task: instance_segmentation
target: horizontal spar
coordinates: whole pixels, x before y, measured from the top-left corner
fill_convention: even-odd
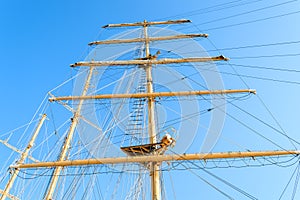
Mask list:
[[[162,21],[150,22],[146,21],[146,20],[142,22],[130,23],[113,24],[107,24],[109,25],[102,26],[102,28],[106,28],[123,27],[128,27],[143,26],[158,25],[175,24],[189,23],[192,21],[190,20],[185,19],[181,19],[179,20],[174,20]]]
[[[60,167],[72,166],[93,165],[108,164],[131,163],[155,162],[173,161],[192,160],[198,160],[221,159],[235,158],[258,157],[270,156],[293,155],[299,155],[300,151],[290,150],[292,151],[268,151],[248,152],[250,151],[244,152],[230,152],[210,153],[188,154],[180,154],[182,155],[177,154],[171,155],[158,155],[140,156],[124,157],[102,158],[94,159],[74,160],[70,160],[50,162],[45,162],[26,164],[13,165],[9,168],[36,168],[55,167],[62,166]]]
[[[144,93],[140,93],[120,94],[101,94],[97,95],[81,96],[71,96],[57,97],[53,97],[49,98],[49,102],[50,101],[71,100],[76,100],[87,99],[85,100],[92,99],[101,99],[122,98],[150,98],[161,97],[182,96],[203,95],[211,95],[222,94],[243,93],[249,93],[256,94],[256,90],[250,89],[236,89],[234,90],[210,90],[190,91],[170,92],[164,92]]]
[[[182,35],[167,36],[157,37],[151,37],[147,38],[147,41],[161,41],[178,39],[182,39],[200,37],[208,37],[208,34],[186,34]],[[109,44],[113,44],[130,43],[145,42],[145,38],[135,38],[133,39],[123,39],[107,40],[90,42],[89,45],[94,45]]]
[[[182,63],[197,62],[205,62],[216,61],[220,61],[224,60],[225,61],[230,60],[222,55],[215,57],[209,57],[189,58],[170,59],[166,59],[168,58],[157,60],[141,60],[143,59],[137,60],[125,60],[105,61],[89,61],[77,62],[73,64],[69,65],[72,67],[83,66],[97,67],[98,66],[113,66],[132,65],[149,65],[168,64]]]

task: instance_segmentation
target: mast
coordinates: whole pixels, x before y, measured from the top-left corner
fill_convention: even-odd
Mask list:
[[[160,163],[156,162],[152,162],[150,166],[150,174],[151,178],[152,200],[160,200],[161,198],[160,174]],[[148,97],[148,129],[150,141],[151,144],[156,144],[158,139],[156,135],[155,112],[155,99],[152,97]],[[145,66],[147,86],[147,91],[150,95],[154,92],[153,87],[152,68],[152,64],[149,64]],[[145,58],[150,61],[150,51],[148,33],[147,23],[145,19],[144,24],[144,28],[145,50]]]
[[[174,24],[188,23],[191,20],[176,20],[157,22],[149,22],[145,21],[131,24],[128,23],[124,24],[110,24],[103,27],[103,28],[126,27],[138,26],[143,28],[143,38],[123,39],[114,40],[96,41],[89,43],[89,45],[114,44],[131,43],[140,43],[144,44],[144,52],[145,50],[144,58],[141,58],[134,60],[98,61],[92,61],[78,62],[71,65],[71,67],[86,66],[90,67],[113,66],[137,65],[144,69],[146,74],[146,93],[134,94],[105,94],[89,96],[85,94],[81,96],[63,97],[53,97],[49,99],[50,101],[73,100],[79,100],[78,112],[80,112],[80,107],[83,101],[87,99],[121,98],[147,98],[148,122],[148,132],[150,144],[156,144],[158,141],[155,120],[155,97],[172,96],[180,96],[201,95],[222,94],[246,92],[255,94],[255,90],[231,90],[209,91],[193,91],[171,92],[159,92],[161,93],[154,92],[153,85],[152,69],[154,65],[181,63],[200,62],[223,61],[229,60],[223,56],[192,58],[183,58],[173,59],[167,58],[158,60],[156,55],[151,55],[149,43],[152,41],[159,41],[181,39],[199,37],[208,37],[208,34],[193,34],[169,36],[157,37],[148,37],[148,27],[153,25]],[[149,171],[151,178],[151,196],[152,200],[161,200],[160,167],[162,161],[154,159],[149,164]],[[56,172],[53,177],[56,181],[52,181],[48,193],[47,200],[51,198],[56,182],[58,178]],[[160,155],[154,151],[150,156],[157,158],[162,155]],[[57,162],[64,162],[62,158]],[[61,165],[59,167],[55,169],[61,169]]]
[[[136,155],[124,157],[111,157],[76,160],[69,160],[67,156],[73,136],[75,132],[81,112],[84,101],[90,99],[132,98],[143,98],[147,99],[147,105],[148,117],[147,115],[149,141],[151,145],[157,146],[159,142],[155,120],[155,99],[159,97],[183,96],[202,95],[222,95],[236,93],[243,93],[256,94],[256,91],[252,89],[212,90],[190,91],[162,92],[155,92],[154,89],[152,73],[154,65],[163,65],[179,63],[226,61],[229,59],[222,55],[213,57],[187,58],[167,58],[157,59],[157,55],[151,55],[150,46],[150,41],[159,41],[201,37],[208,37],[208,34],[192,34],[168,36],[156,37],[149,37],[148,32],[148,27],[154,25],[178,24],[191,22],[188,20],[175,20],[156,22],[147,22],[146,20],[142,22],[106,25],[102,28],[127,27],[142,27],[144,38],[120,39],[90,42],[89,45],[115,44],[130,43],[140,43],[144,45],[144,57],[133,60],[99,61],[87,61],[74,63],[70,67],[89,67],[89,71],[84,84],[83,90],[80,96],[68,96],[56,97],[52,95],[48,101],[78,101],[78,105],[77,109],[67,108],[74,113],[72,121],[57,161],[49,162],[38,162],[26,164],[22,163],[27,158],[29,150],[33,144],[31,141],[22,155],[20,161],[9,167],[15,171],[13,175],[4,191],[0,191],[2,194],[1,200],[11,196],[9,191],[20,168],[54,168],[52,176],[44,198],[46,200],[52,200],[54,192],[56,188],[60,174],[64,167],[74,166],[93,165],[115,164],[122,163],[149,163],[148,167],[151,180],[151,200],[161,200],[161,163],[169,161],[202,160],[236,158],[251,158],[268,156],[299,155],[300,151],[294,150],[250,152],[252,151],[242,152],[208,153],[186,154],[176,154],[164,155],[154,151],[147,155]],[[145,70],[146,78],[146,93],[118,94],[102,94],[88,95],[88,91],[93,74],[94,68],[104,66],[112,67],[117,66],[127,66],[130,65],[136,65]],[[91,126],[93,124],[87,121]]]
[[[39,133],[43,123],[47,116],[46,114],[43,114],[41,119],[40,119],[38,124],[33,134],[33,135],[24,151],[21,155],[21,157],[18,161],[17,164],[23,164],[25,160],[28,156],[28,154],[31,148],[33,147],[35,140]],[[2,191],[1,192],[2,196],[1,196],[0,200],[4,200],[7,197],[11,198],[12,195],[9,194],[11,187],[12,189],[13,184],[19,173],[19,168],[14,168],[14,169],[13,173],[8,182],[4,190]]]
[[[163,64],[191,62],[203,62],[215,60],[226,60],[225,56],[221,56],[213,58],[201,58],[179,59],[172,59],[156,60],[156,56],[152,56],[150,52],[149,42],[154,41],[171,40],[176,39],[198,37],[208,37],[208,34],[198,34],[180,35],[174,36],[154,37],[150,38],[148,35],[148,26],[152,25],[175,24],[185,23],[192,22],[189,20],[177,20],[157,22],[148,22],[145,20],[142,22],[135,23],[129,24],[130,23],[122,24],[110,24],[103,27],[103,28],[118,27],[141,26],[143,27],[144,38],[138,39],[117,40],[99,41],[91,42],[90,45],[107,44],[131,43],[140,42],[144,42],[145,48],[145,57],[136,60],[130,61],[99,62],[94,63],[90,62],[82,62],[71,65],[73,67],[86,65],[89,66],[97,66],[110,65],[108,66],[117,65],[125,65],[136,64],[144,68],[146,75],[147,96],[145,97],[149,100],[147,102],[148,118],[148,130],[149,140],[150,144],[156,144],[158,140],[156,131],[155,116],[155,99],[153,86],[152,67],[153,64]],[[160,162],[152,161],[150,164],[151,188],[152,200],[161,200],[160,170]],[[159,155],[154,152],[154,156]]]
[[[71,125],[68,133],[67,134],[66,138],[59,157],[58,161],[62,161],[66,159],[67,159],[67,153],[70,146],[71,141],[73,137],[75,130],[76,127],[78,123],[78,118],[80,115],[81,109],[84,102],[84,100],[80,100],[76,111],[75,112],[73,116]],[[58,179],[62,169],[62,167],[56,167],[51,178],[51,179],[45,198],[47,200],[51,200],[53,196],[54,191],[56,187]],[[88,75],[83,89],[82,96],[84,96],[87,94],[90,84],[94,68],[95,67],[90,67]]]

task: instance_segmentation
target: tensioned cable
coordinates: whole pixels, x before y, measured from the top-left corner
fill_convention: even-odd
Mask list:
[[[207,170],[202,168],[201,170],[205,172],[211,176],[215,178],[220,181],[229,186],[235,190],[248,197],[248,198],[257,200],[259,199],[253,196],[241,189],[227,181],[216,175],[212,173]]]
[[[234,198],[230,196],[211,183],[207,181],[207,180],[203,178],[199,175],[196,173],[191,169],[187,167],[182,163],[179,163],[187,169],[185,170],[188,170],[189,171],[201,180],[210,186],[217,191],[225,196],[229,199],[234,200]]]
[[[258,135],[264,139],[268,141],[274,145],[286,151],[288,151],[288,150],[282,147],[281,146],[270,139],[266,137],[254,129],[252,128],[251,127],[240,120],[234,117],[232,117],[234,116],[230,114],[225,112],[226,115],[228,116],[237,122],[253,132],[254,133]],[[225,111],[221,110],[222,111],[224,112]]]
[[[276,79],[272,78],[262,77],[248,75],[232,73],[228,72],[218,71],[210,69],[202,69],[200,70],[207,71],[217,72],[219,73],[228,75],[237,76],[240,78],[242,77],[249,78],[257,79],[261,80],[277,82],[290,84],[294,84],[299,85],[300,83],[300,82],[295,81],[291,81]],[[198,72],[194,73],[184,76],[186,77],[183,78],[190,78],[188,77],[193,76],[199,74]],[[231,63],[227,64],[223,64],[225,65],[227,65],[231,66]],[[182,64],[181,66],[183,66]],[[283,68],[282,70],[284,70]]]
[[[174,198],[174,200],[176,200],[176,196],[174,184],[172,176],[170,171],[170,167],[168,171],[168,172],[171,184],[173,196]]]
[[[297,190],[297,188],[299,180],[300,172],[300,163],[299,161],[297,173],[295,180],[294,189],[293,188],[292,198],[291,199],[293,200],[295,197]]]
[[[260,97],[260,95],[257,95],[257,97],[261,103],[270,115],[275,122],[279,127],[284,135],[286,135],[287,138],[290,138],[284,130],[280,124],[271,111]],[[288,140],[295,146],[292,142],[291,139]],[[295,140],[292,141],[296,142]]]
[[[230,59],[250,59],[263,58],[267,58],[282,57],[287,57],[296,56],[300,56],[300,53],[293,53],[289,54],[278,54],[268,55],[254,56],[250,56],[234,57],[230,57]]]
[[[232,47],[222,48],[211,50],[207,50],[207,52],[220,51],[235,50],[249,48],[253,48],[266,47],[270,46],[285,45],[296,44],[300,43],[300,41],[298,40],[296,41],[291,41],[281,42],[271,43],[263,44],[249,45],[237,47]]]
[[[228,6],[221,8],[214,9],[210,10],[210,8],[214,8],[219,7],[225,5],[231,4],[237,2],[242,1],[244,0],[236,0],[238,1],[233,1],[223,4],[216,4],[218,5],[211,6],[204,8],[192,11],[191,11],[177,15],[175,15],[163,18],[157,19],[154,20],[162,20],[171,18],[182,17],[187,17],[197,15],[205,14],[218,11],[229,9],[236,7],[243,6],[250,4],[256,3],[262,1],[262,0],[251,1],[247,2],[242,2],[239,4],[234,5],[230,6]]]
[[[19,145],[21,141],[24,137],[25,134],[29,128],[30,124],[34,122],[32,121],[36,121],[33,119],[35,119],[38,113],[42,107],[42,106],[46,100],[48,95],[45,95],[41,103],[37,109],[36,110],[28,125],[25,129],[21,137],[20,137],[18,142],[17,145]],[[40,111],[43,112],[43,111],[44,110]]]
[[[214,109],[218,108],[219,106],[223,106],[224,104],[221,105],[215,106],[215,107],[202,110],[201,111],[190,114],[183,117],[182,116],[180,117],[169,120],[167,121],[169,122],[164,125],[166,126],[170,126],[178,123],[180,121],[193,119],[191,118],[195,117],[199,115],[202,115],[209,112]],[[123,135],[121,134],[120,135],[116,135],[112,138],[120,137]],[[232,102],[240,99],[238,98],[236,98],[229,102]],[[114,142],[114,144],[120,143],[120,141],[116,141],[118,142]],[[209,99],[204,99],[207,101],[209,101]],[[170,110],[173,111],[174,113],[174,110]],[[178,113],[177,113],[178,115],[180,114]]]
[[[70,183],[68,186],[68,188],[66,190],[67,192],[65,192],[62,197],[62,199],[68,199],[72,198],[69,196],[73,194],[71,193],[74,192],[77,192],[78,188],[78,185],[77,187],[79,180],[80,182],[80,178],[81,180],[84,174],[85,176],[85,171],[88,169],[81,167],[77,169],[78,175],[78,177],[74,178]],[[65,174],[61,174],[58,176],[65,176]],[[71,191],[73,192],[70,192],[69,192],[67,191]]]
[[[33,120],[33,121],[20,126],[14,129],[0,135],[2,138],[4,136],[13,134],[14,132],[31,124],[32,123],[34,123],[38,121],[40,119],[37,119]]]
[[[281,129],[285,134],[286,136],[286,134],[283,129],[280,125],[279,123],[271,112],[267,107],[260,97],[258,95],[258,97],[260,101],[264,106],[265,108],[269,113],[273,119],[276,123]],[[249,88],[248,84],[247,84],[237,72],[232,66],[230,67],[235,71],[233,72],[237,73],[241,80],[246,86],[247,87]],[[264,138],[268,140],[274,144],[276,144],[272,142],[272,141],[258,133],[259,132],[255,132],[260,135]],[[210,39],[208,39],[213,46],[218,50],[214,44]],[[195,27],[199,29],[197,26]],[[245,125],[247,124],[242,123]],[[229,62],[228,62],[229,64],[231,63]],[[251,128],[250,126],[249,128]],[[279,146],[278,144],[277,146]]]
[[[203,11],[207,11],[208,9],[222,6],[230,4],[237,2],[244,1],[242,0],[234,0],[236,1],[232,1],[225,3],[219,4],[212,6],[211,6],[204,8],[199,9],[187,12],[175,15],[163,18],[157,19],[154,21],[158,20],[162,20],[170,18],[175,18],[185,16],[189,16],[196,15],[191,13],[195,13]]]
[[[300,73],[300,70],[292,69],[277,68],[273,67],[268,67],[253,65],[236,64],[231,63],[229,64],[232,66],[242,67],[249,68],[260,69],[271,70],[278,71],[287,72],[291,72]],[[217,64],[220,65],[229,65],[226,63],[227,64],[219,63]]]
[[[233,27],[237,26],[242,25],[253,23],[267,20],[277,18],[288,16],[296,14],[299,14],[300,12],[300,11],[293,11],[295,12],[284,13],[286,14],[277,15],[269,17],[253,20],[239,23],[227,25],[223,26],[215,27],[207,29],[202,30],[204,31],[218,30],[220,29]]]
[[[234,47],[227,47],[223,48],[215,49],[200,51],[193,51],[182,53],[181,53],[182,55],[187,54],[203,52],[207,52],[224,51],[236,50],[243,49],[255,48],[266,47],[272,46],[289,45],[296,44],[300,43],[300,41],[287,41],[285,42],[280,42],[272,43],[262,44],[250,45]],[[179,49],[180,47],[179,48],[170,50],[168,50],[166,54],[173,52],[175,50]]]
[[[252,76],[250,75],[238,74],[227,72],[219,71],[208,69],[203,69],[201,70],[208,71],[217,72],[223,74],[235,76],[237,76],[241,78],[241,77],[257,79],[262,80],[278,82],[282,83],[293,84],[299,85],[300,83],[300,82],[294,81],[290,81],[277,79],[264,77]],[[197,75],[197,73],[192,74],[188,75],[189,76]],[[231,65],[230,63],[229,65]]]
[[[296,143],[300,145],[300,142],[299,142],[292,138],[288,136],[285,132],[281,132],[281,131],[272,126],[260,119],[249,112],[236,105],[231,102],[228,102],[232,105],[245,113],[249,115],[260,122],[272,129],[278,133],[284,136],[289,140],[290,140],[290,141],[295,148],[296,150],[296,146],[291,142],[291,140]]]
[[[251,199],[257,200],[257,198],[253,196],[241,189],[225,180],[210,172],[195,164],[195,163],[188,160],[186,161],[190,163],[193,165],[198,168],[202,170],[206,173],[220,181],[227,185],[233,189],[237,191],[242,194]],[[175,152],[171,150],[169,150],[173,153],[179,156],[180,156],[182,155],[178,154]],[[188,169],[190,168],[188,168],[182,163],[180,163],[181,165],[186,167],[186,169],[190,170]],[[193,172],[196,176],[199,175],[194,172]]]
[[[104,199],[101,191],[100,186],[98,179],[98,175],[96,178],[96,187],[98,195],[97,196],[102,198],[100,199]]]
[[[262,77],[248,75],[240,74],[230,73],[230,72],[214,71],[216,72],[220,72],[218,73],[229,75],[241,77],[256,79],[268,81],[278,82],[282,83],[293,84],[300,85],[300,82],[294,81],[290,81],[277,79]],[[213,71],[215,70],[204,69],[203,70],[209,71]]]
[[[272,143],[278,147],[283,148],[281,149],[285,149],[271,140],[267,138],[261,134],[256,131],[252,128],[247,125],[234,117],[231,115],[227,113],[224,113],[230,116],[231,118],[240,123],[247,128],[251,130],[255,133],[259,135],[265,139]],[[289,138],[288,135],[287,137]]]
[[[92,176],[94,177],[91,177],[89,181],[89,185],[90,185],[92,186],[88,188],[91,188],[88,190],[90,190],[89,194],[86,195],[91,195],[93,192],[94,196],[100,197],[98,196],[100,196],[99,193],[99,188],[97,186],[97,178],[99,177],[95,176]],[[96,195],[94,194],[95,190],[95,187],[98,193],[98,195]],[[92,172],[96,172],[97,167],[94,167],[94,171]],[[88,198],[83,198],[86,199],[90,199]],[[88,191],[87,188],[86,191]]]
[[[292,1],[288,1],[281,3],[269,6],[268,6],[261,8],[256,9],[241,13],[236,14],[229,16],[221,18],[216,19],[209,21],[198,24],[197,25],[197,26],[211,23],[216,22],[217,22],[228,19],[244,15],[252,13],[259,11],[260,11],[276,7],[291,3],[299,0],[290,0]]]
[[[248,84],[244,81],[242,77],[240,77],[238,71],[237,73],[236,69],[234,69],[231,65],[232,70],[238,75],[240,79],[243,83],[248,89],[250,88]],[[210,44],[217,50],[218,50],[219,53],[221,54],[221,53],[213,42],[208,38],[207,38]],[[194,25],[195,28],[201,32],[202,31],[198,26]],[[230,63],[231,62],[227,61],[226,62],[230,65]]]
[[[279,200],[281,200],[281,199],[283,196],[291,181],[294,176],[294,175],[299,167],[299,164],[295,169],[290,178],[284,189],[281,194],[279,198]]]
[[[219,108],[219,109],[231,118],[233,119],[242,125],[258,135],[270,142],[276,146],[284,150],[287,150],[285,149],[279,145],[268,138],[264,136],[260,133],[255,130],[243,122],[234,117],[230,114]]]
[[[279,147],[283,149],[285,149],[275,143],[271,140],[265,137],[261,134],[256,131],[247,125],[239,120],[238,120],[231,115],[227,113],[225,114],[230,115],[230,117],[234,119],[249,129],[250,128],[250,130],[251,130],[255,133],[259,135],[265,139],[269,141]],[[291,140],[295,140],[286,135],[286,137],[290,140],[293,139]],[[281,134],[285,135],[284,132],[285,131],[279,133],[281,133]],[[188,77],[190,76],[185,76]],[[300,83],[296,83],[299,84],[300,84]],[[275,131],[274,127],[273,128]],[[277,128],[276,130],[278,131]]]

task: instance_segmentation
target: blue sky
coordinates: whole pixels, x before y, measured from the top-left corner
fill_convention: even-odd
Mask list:
[[[133,22],[147,20],[162,20],[184,18],[191,19],[193,23],[184,30],[179,30],[184,33],[197,32],[204,32],[209,34],[209,42],[203,40],[203,46],[209,50],[222,49],[218,51],[211,51],[211,55],[223,54],[231,59],[235,72],[228,66],[219,66],[219,71],[251,76],[251,77],[242,76],[243,82],[238,77],[223,73],[224,86],[230,88],[242,88],[246,86],[243,81],[251,88],[257,89],[258,98],[250,98],[250,102],[244,101],[239,105],[267,123],[279,129],[278,123],[290,137],[300,141],[298,130],[300,108],[298,104],[300,97],[300,73],[283,71],[292,69],[299,70],[300,56],[295,54],[300,54],[300,28],[299,24],[300,16],[300,2],[279,0],[249,1],[216,1],[202,2],[195,0],[187,1],[160,1],[156,0],[144,2],[138,1],[112,1],[104,2],[94,0],[88,1],[60,1],[54,0],[50,2],[36,1],[12,1],[0,1],[0,58],[1,62],[0,85],[1,96],[0,113],[1,122],[0,132],[6,132],[29,121],[47,92],[77,72],[69,68],[69,64],[84,59],[88,43],[98,38],[102,25],[112,23]],[[234,183],[260,199],[269,199],[271,194],[273,199],[278,199],[296,166],[279,171],[273,168],[256,168],[249,171],[242,169],[225,169],[213,171],[222,177]],[[258,150],[261,146],[254,136],[249,139],[251,145],[244,142],[241,133],[247,131],[244,127],[227,116],[223,132],[224,137],[233,139],[243,146]],[[286,148],[293,148],[285,140],[271,133],[271,129],[256,124],[256,120],[250,119],[233,107],[228,106],[228,112],[236,113],[236,117],[242,120],[246,120],[247,124],[258,129],[260,133],[282,145]],[[206,199],[221,199],[225,197],[212,190],[207,185],[201,184],[199,190]],[[270,44],[285,43],[281,45],[274,45],[226,50],[226,48]],[[285,69],[280,71],[274,70],[241,67],[236,65],[246,65],[280,69]],[[226,149],[228,143],[222,141],[216,147],[216,151]],[[194,178],[191,183],[191,194],[197,186],[198,179]],[[293,187],[291,185],[283,199],[290,199]],[[177,181],[185,177],[184,173],[180,171]],[[257,179],[261,176],[252,176],[251,173],[265,175],[261,180]],[[179,190],[182,184],[178,184],[174,187]],[[267,190],[276,192],[263,194]],[[263,148],[277,148],[271,145]],[[209,196],[210,193],[217,193],[216,196]],[[176,199],[183,199],[182,193]],[[194,199],[193,194],[186,199]],[[279,81],[289,81],[293,83],[284,83]],[[219,7],[219,11],[210,12]],[[271,112],[265,109],[264,103]],[[238,194],[232,193],[233,198]],[[277,121],[273,119],[272,114]]]

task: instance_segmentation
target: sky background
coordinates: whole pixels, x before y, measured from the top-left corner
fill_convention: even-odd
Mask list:
[[[278,123],[288,135],[296,140],[300,141],[299,131],[300,71],[300,1],[290,1],[270,0],[258,1],[204,1],[194,0],[186,1],[172,0],[160,1],[156,0],[150,1],[98,1],[94,0],[86,1],[32,1],[12,1],[0,1],[0,58],[1,62],[0,83],[1,98],[0,102],[0,132],[6,132],[29,121],[46,94],[50,90],[77,73],[68,66],[85,58],[88,43],[98,38],[102,26],[109,23],[134,22],[148,20],[191,19],[193,23],[184,30],[179,30],[184,33],[199,32],[209,33],[208,50],[221,50],[209,52],[212,56],[222,54],[231,58],[230,62],[235,65],[246,65],[266,67],[263,69],[234,66],[234,72],[220,66],[220,71],[242,75],[242,81],[228,74],[224,73],[224,83],[227,88],[242,88],[246,86],[243,81],[251,88],[257,89],[258,97],[250,102],[244,102],[240,105],[267,123],[279,129]],[[297,165],[278,171],[272,168],[258,168],[251,171],[236,169],[217,171],[220,176],[231,181],[260,199],[278,199]],[[245,129],[227,116],[224,128],[224,137],[233,138],[237,141],[244,136],[238,135]],[[207,199],[227,199],[218,193],[204,185],[197,186],[197,179],[189,183],[200,190],[199,197],[189,196],[184,199],[198,199],[203,195]],[[258,128],[260,133],[282,145],[286,148],[294,148],[283,139],[271,134],[271,129],[264,128],[256,125],[257,121],[247,121],[248,125]],[[263,146],[259,143],[255,143],[255,137],[250,139],[248,144],[241,142],[243,146],[256,150]],[[282,199],[291,199],[295,179],[293,179],[288,191]],[[226,143],[216,146],[215,151],[227,149]],[[242,114],[238,112],[235,116],[241,120],[249,120]],[[177,180],[184,179],[186,175],[180,171]],[[251,173],[265,175],[261,180],[256,176],[252,176]],[[236,112],[235,108],[228,106],[228,112]],[[182,185],[178,183],[175,187],[179,190]],[[216,192],[216,196],[209,195]],[[183,199],[180,195],[176,199]],[[266,110],[265,104],[270,111]],[[271,68],[276,70],[265,69]]]

